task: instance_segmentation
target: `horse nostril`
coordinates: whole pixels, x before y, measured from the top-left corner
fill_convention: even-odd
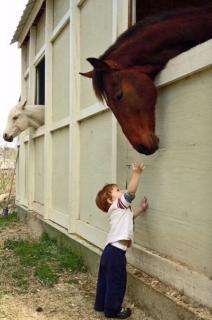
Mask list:
[[[149,151],[150,150],[143,145],[141,144],[139,145],[138,145],[136,149],[137,149],[138,152],[143,154],[148,155],[150,154]]]
[[[121,100],[123,96],[123,92],[121,91],[120,91],[116,94],[115,98],[118,100]]]
[[[12,142],[13,141],[13,137],[8,135],[9,134],[4,133],[6,134],[3,134],[3,136],[4,140],[8,142]]]
[[[154,148],[149,148],[141,144],[137,146],[136,149],[138,152],[146,155],[150,155],[154,153],[158,148],[158,146],[157,146]]]

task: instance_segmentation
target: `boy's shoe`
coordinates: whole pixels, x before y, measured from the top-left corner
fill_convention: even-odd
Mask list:
[[[125,308],[127,309],[122,308],[122,309],[114,318],[122,319],[126,319],[126,318],[130,317],[130,316],[132,312],[130,308]]]
[[[94,310],[98,312],[103,312],[104,310],[104,308],[98,307],[97,308],[95,305]]]

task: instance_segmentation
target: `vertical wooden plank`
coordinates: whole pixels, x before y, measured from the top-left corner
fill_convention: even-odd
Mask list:
[[[111,163],[111,177],[112,181],[116,182],[117,180],[117,121],[115,117],[111,111],[112,130],[112,147],[111,154],[112,152]],[[114,42],[117,37],[118,28],[117,30],[118,23],[117,16],[118,8],[118,4],[117,0],[113,0],[112,4],[113,6],[112,10],[113,14],[112,21],[112,42]]]
[[[69,227],[68,229],[70,233],[76,232],[76,220],[79,219],[79,186],[80,154],[80,145],[79,124],[77,120],[79,113],[80,106],[79,105],[79,77],[78,73],[80,60],[79,61],[80,54],[79,41],[80,19],[80,15],[76,0],[70,0],[70,128],[69,132],[70,136],[70,151],[69,155],[70,159],[69,186],[69,206],[70,210]]]
[[[45,59],[46,63],[45,68],[46,68],[45,79],[46,96],[45,97],[45,126],[44,149],[44,218],[48,219],[49,214],[49,210],[51,207],[52,198],[51,194],[52,186],[52,139],[50,130],[52,122],[51,118],[52,114],[52,44],[50,40],[51,35],[53,30],[53,2],[50,0],[46,0],[46,17],[45,38],[46,50]]]
[[[19,170],[19,178],[23,181],[25,182],[25,148],[23,140],[20,143],[19,159],[20,163]],[[25,187],[24,183],[18,185],[20,186],[19,191],[19,200],[21,205],[26,205],[24,196],[25,192]]]
[[[27,45],[25,44],[23,44],[21,48],[21,100],[25,100],[26,98],[26,92],[25,79],[25,75],[24,77],[26,70],[26,55]]]
[[[128,28],[129,3],[129,0],[113,0],[113,17],[112,24],[113,22],[112,31],[112,40],[113,42],[117,39],[118,35]],[[118,174],[118,142],[118,124],[116,119],[112,112],[111,114],[112,122],[112,156],[111,161],[112,159],[112,164],[111,179],[115,182],[117,182]]]
[[[29,87],[28,100],[28,104],[34,104],[35,90],[35,68],[33,62],[35,57],[36,35],[36,27],[32,26],[30,30],[30,34],[29,55]],[[35,165],[34,160],[35,162],[34,155],[34,142],[32,136],[34,129],[30,128],[29,131],[28,153],[28,162],[29,160],[28,167],[28,206],[31,211],[33,207],[34,193],[34,181]]]
[[[134,24],[136,23],[136,0],[128,0],[128,27],[130,27]]]
[[[21,158],[23,150],[23,142],[20,136],[18,136],[18,144],[19,152],[18,165],[16,168],[16,176],[18,177],[16,180],[16,187],[17,187],[19,191],[18,194],[18,199],[16,195],[16,200],[18,200],[20,204],[23,202],[22,197],[23,199],[22,191],[20,183],[21,178],[22,180],[21,171],[21,166],[23,166],[23,164],[21,160]],[[25,100],[26,98],[26,85],[24,76],[26,71],[26,63],[25,59],[26,55],[24,51],[27,50],[26,45],[23,45],[21,49],[22,50],[21,59],[21,100]]]

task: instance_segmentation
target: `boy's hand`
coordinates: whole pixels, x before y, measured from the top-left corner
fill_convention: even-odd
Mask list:
[[[138,163],[140,164],[133,163],[132,166],[132,176],[127,189],[129,193],[134,193],[138,190],[137,189],[140,178],[140,176],[144,169],[144,164],[142,163]]]
[[[133,210],[133,214],[134,218],[135,218],[143,214],[148,208],[148,201],[146,197],[144,197],[141,202],[139,207],[134,209]]]
[[[133,163],[132,166],[132,172],[135,173],[139,174],[140,175],[143,171],[145,167],[143,163]]]
[[[148,201],[146,197],[144,197],[141,202],[141,206],[140,204],[142,212],[146,211],[148,208]]]

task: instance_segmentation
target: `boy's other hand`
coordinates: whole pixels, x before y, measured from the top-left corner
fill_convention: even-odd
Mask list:
[[[144,214],[144,213],[148,208],[148,201],[146,197],[144,197],[141,201],[140,206],[138,208],[134,208],[133,210],[133,214],[134,218],[135,218],[143,214]]]
[[[147,198],[145,197],[144,197],[141,202],[141,206],[142,212],[146,211],[148,208],[149,207]]]

